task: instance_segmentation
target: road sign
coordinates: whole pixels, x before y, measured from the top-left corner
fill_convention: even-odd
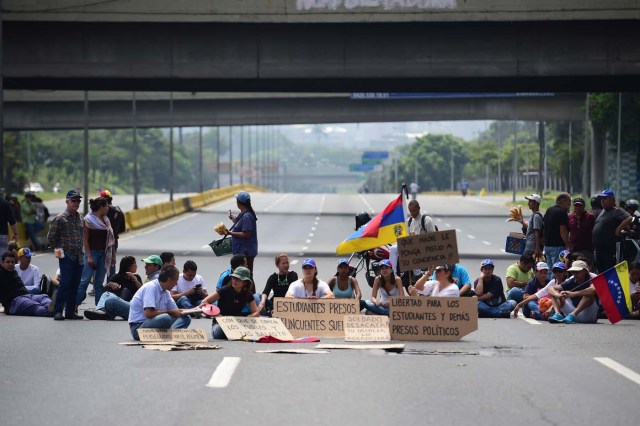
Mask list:
[[[349,171],[352,172],[364,172],[373,171],[374,169],[374,165],[356,164],[350,164],[349,167]]]
[[[385,159],[389,157],[389,152],[387,151],[365,151],[362,156],[363,160],[364,158],[368,158]]]

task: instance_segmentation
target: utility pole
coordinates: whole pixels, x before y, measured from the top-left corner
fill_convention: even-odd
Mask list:
[[[88,180],[89,158],[89,137],[88,130],[89,108],[88,92],[86,89],[84,92],[84,118],[83,141],[83,190],[84,194],[83,201],[83,214],[88,214],[89,184]]]
[[[618,102],[619,106],[618,111],[618,127],[617,144],[616,167],[616,194],[620,194],[621,188],[620,168],[621,166],[621,119],[622,99],[622,95],[619,91]]]
[[[513,188],[512,201],[514,202],[516,201],[517,181],[518,176],[517,163],[518,152],[517,147],[517,135],[518,131],[517,118],[515,122],[514,145],[513,168]]]
[[[173,201],[174,185],[174,145],[173,134],[174,112],[173,97],[173,93],[171,90],[170,95],[170,139],[169,156],[170,160],[169,169],[169,181],[170,201]]]
[[[132,116],[133,138],[133,180],[134,200],[134,204],[133,208],[138,209],[139,178],[138,173],[138,154],[137,131],[137,114],[136,95],[135,90],[132,94]]]

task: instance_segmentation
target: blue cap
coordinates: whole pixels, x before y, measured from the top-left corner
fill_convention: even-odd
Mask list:
[[[388,259],[384,259],[378,262],[380,266],[385,266],[391,268],[391,265],[389,260]]]
[[[563,270],[564,272],[566,269],[566,265],[562,262],[557,262],[553,264],[553,266],[552,270],[559,269]]]
[[[75,189],[71,189],[73,190],[69,190],[66,195],[66,199],[78,198],[82,198],[80,191],[79,191]]]
[[[248,204],[251,202],[250,195],[248,192],[246,192],[242,191],[244,192],[239,192],[235,197],[238,201],[244,204]]]
[[[570,253],[570,251],[568,250],[564,250],[559,253],[559,258],[561,261],[565,261],[567,257]]]
[[[609,189],[606,189],[601,192],[601,193],[597,195],[598,198],[615,197],[615,194],[613,190]]]
[[[338,262],[337,266],[338,265],[339,266],[343,264],[349,265],[349,261],[345,258],[341,258]]]
[[[481,269],[486,266],[490,266],[495,267],[495,266],[494,262],[490,259],[483,259],[481,263]]]
[[[316,263],[314,259],[310,258],[306,258],[303,262],[302,264],[302,268],[304,268],[306,266],[311,266],[315,268],[316,268]]]

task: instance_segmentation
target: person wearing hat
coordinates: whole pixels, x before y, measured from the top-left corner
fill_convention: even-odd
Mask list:
[[[595,250],[595,264],[597,271],[601,273],[616,265],[620,259],[617,258],[617,252],[619,249],[619,238],[623,230],[631,223],[632,217],[624,210],[616,206],[614,190],[609,189],[604,189],[599,196],[603,210],[596,218],[592,232],[592,239]]]
[[[592,232],[596,219],[594,215],[585,209],[585,199],[578,197],[573,199],[573,211],[568,215],[569,233],[569,250],[572,252],[578,252],[589,259],[593,259],[593,251]]]
[[[19,250],[17,255],[18,257],[18,263],[16,270],[27,290],[32,294],[41,294],[40,285],[40,274],[39,267],[32,264],[32,251],[26,247]]]
[[[10,204],[4,199],[5,195],[5,191],[4,188],[0,188],[0,253],[3,253],[8,250],[9,236],[9,226],[12,231],[12,240],[17,242],[18,234],[16,224],[16,219]]]
[[[317,278],[318,273],[315,260],[311,258],[306,258],[302,264],[302,278],[294,282],[290,285],[285,297],[288,298],[308,298],[312,299],[321,298],[335,298],[335,296],[329,287],[327,283]]]
[[[361,305],[364,303],[361,299],[361,291],[357,279],[353,276],[350,273],[349,261],[345,258],[343,258],[338,261],[336,274],[329,279],[327,283],[329,287],[334,294],[335,298],[354,299],[360,301]],[[363,309],[364,305],[360,308]]]
[[[54,248],[59,259],[60,274],[61,278],[57,291],[54,308],[54,320],[75,319],[84,319],[76,311],[77,293],[82,274],[84,261],[83,238],[84,220],[78,211],[82,197],[78,190],[72,189],[66,193],[66,210],[59,214],[51,221],[47,237],[49,246]]]
[[[100,196],[107,200],[108,206],[107,216],[111,224],[115,239],[114,258],[115,258],[117,254],[119,234],[126,232],[126,225],[124,213],[118,206],[112,204],[113,200],[112,193],[108,190],[101,190]],[[109,271],[109,276],[115,274],[115,263]]]
[[[160,256],[156,255],[151,255],[146,258],[142,259],[142,262],[144,262],[145,273],[147,277],[147,282],[152,280],[157,279],[163,266],[163,262]],[[169,266],[174,266],[172,265],[166,265]]]
[[[543,233],[544,251],[546,258],[548,269],[551,270],[553,264],[559,261],[559,253],[563,250],[568,249],[569,243],[568,213],[571,203],[571,196],[565,192],[561,192],[556,196],[555,205],[547,209],[543,218]],[[552,278],[549,273],[549,279]]]
[[[524,197],[528,202],[528,206],[532,213],[531,217],[527,223],[521,222],[523,226],[522,230],[525,236],[525,248],[523,253],[533,255],[535,259],[542,259],[542,254],[543,240],[542,235],[543,217],[539,209],[541,198],[539,194],[533,194]]]
[[[45,294],[30,294],[15,270],[16,260],[16,254],[7,251],[2,254],[0,266],[0,303],[4,306],[4,314],[11,315],[40,316],[52,316],[48,309],[51,299]]]
[[[516,318],[518,314],[518,310],[528,305],[532,312],[533,308],[532,303],[536,304],[537,310],[539,317],[531,316],[535,319],[546,320],[555,312],[553,306],[550,302],[551,298],[548,291],[549,288],[557,283],[561,283],[565,281],[568,276],[566,269],[566,265],[562,262],[558,262],[552,266],[554,267],[552,272],[554,278],[550,281],[542,288],[524,298],[523,301],[518,304],[514,310],[513,318]],[[545,262],[540,262],[544,264],[544,268],[548,267]],[[546,269],[544,272],[546,277]]]
[[[411,285],[407,289],[410,296],[450,297],[460,297],[459,289],[452,275],[452,272],[449,265],[439,265],[434,268],[435,279],[430,279],[431,275],[430,270],[416,282],[415,286]]]
[[[248,268],[253,274],[253,267],[254,259],[258,252],[257,227],[257,216],[251,204],[251,198],[249,193],[244,191],[239,193],[235,196],[237,206],[240,212],[237,216],[233,214],[229,210],[229,217],[234,223],[230,230],[227,231],[225,235],[231,236],[232,250],[232,254],[242,254],[246,256]]]
[[[533,278],[528,281],[523,293],[523,298],[516,306],[513,312],[513,317],[516,318],[518,314],[518,309],[523,308],[523,315],[528,318],[541,319],[540,313],[538,309],[538,298],[535,294],[546,287],[549,281],[547,276],[548,274],[548,265],[544,262],[538,262],[535,266],[535,273]]]
[[[509,318],[510,314],[514,309],[517,303],[513,300],[507,300],[505,296],[502,281],[499,277],[493,274],[495,267],[494,262],[490,259],[484,259],[481,263],[481,276],[474,281],[474,286],[477,298],[478,310],[479,316],[487,318]]]
[[[555,312],[549,319],[549,323],[563,323],[567,324],[580,323],[597,323],[598,306],[595,302],[596,292],[591,280],[598,275],[589,271],[589,265],[584,260],[575,260],[568,270],[573,276],[561,283],[557,283],[547,289],[551,297]]]
[[[265,287],[261,295],[261,299],[258,306],[258,309],[270,316],[273,306],[273,298],[278,297],[285,297],[291,283],[292,283],[298,280],[297,272],[289,270],[290,266],[288,254],[280,253],[275,256],[275,265],[278,270],[268,277]],[[270,299],[268,298],[272,291],[274,296]]]
[[[169,265],[162,268],[157,278],[144,284],[135,294],[130,303],[128,318],[131,334],[134,340],[139,340],[138,330],[142,328],[179,329],[185,329],[190,325],[191,319],[188,314],[179,309],[171,296],[170,291],[177,283],[180,273],[178,269],[174,266]]]
[[[231,275],[231,284],[219,289],[214,293],[205,298],[200,304],[200,307],[216,302],[222,316],[247,316],[242,314],[243,309],[247,304],[249,307],[249,316],[254,317],[259,316],[260,312],[256,304],[254,296],[250,290],[252,284],[251,273],[249,269],[245,267],[237,267]],[[213,322],[212,335],[214,339],[227,339],[223,331],[214,318]]]
[[[371,299],[365,302],[367,312],[377,315],[389,315],[390,307],[390,296],[405,296],[404,288],[402,284],[401,278],[394,273],[389,260],[384,259],[379,262],[380,268],[380,275],[375,277],[371,294]]]

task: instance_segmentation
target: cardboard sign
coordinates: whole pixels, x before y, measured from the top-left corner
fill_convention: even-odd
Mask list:
[[[282,340],[293,340],[293,337],[279,318],[247,317],[219,316],[216,320],[224,332],[228,340],[257,339],[268,335],[276,337]]]
[[[397,242],[398,254],[398,266],[401,271],[407,271],[415,269],[426,269],[433,265],[454,264],[459,262],[456,234],[456,230],[447,230],[398,238]]]
[[[391,340],[389,329],[389,317],[382,315],[346,315],[344,318],[345,334],[345,341],[367,342],[374,341],[387,341]]]
[[[207,342],[208,338],[205,329],[153,329],[141,328],[137,330],[141,342],[183,342],[192,343]]]
[[[478,329],[477,298],[473,297],[390,297],[390,332],[393,340],[455,341]]]
[[[286,327],[294,337],[312,336],[321,337],[344,337],[344,316],[360,314],[359,303],[356,299],[308,299],[274,298],[273,317],[280,318]]]

